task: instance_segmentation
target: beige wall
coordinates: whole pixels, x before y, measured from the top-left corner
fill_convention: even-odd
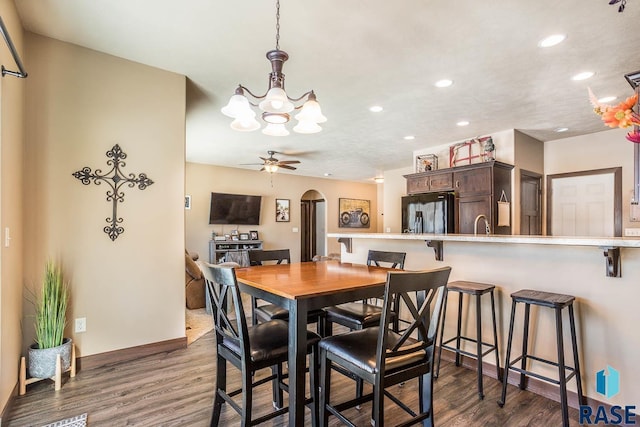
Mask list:
[[[17,382],[18,366],[22,343],[21,327],[22,311],[23,253],[24,246],[22,233],[23,223],[22,211],[23,171],[23,152],[24,136],[23,131],[24,91],[27,80],[8,76],[0,79],[0,234],[2,242],[0,252],[0,411],[4,408]],[[23,32],[13,1],[4,0],[0,2],[0,15],[24,63]],[[0,39],[0,63],[10,70],[18,71],[4,40]],[[5,247],[5,230],[8,226],[11,239],[9,247]]]
[[[496,304],[501,365],[504,365],[511,304],[510,294],[521,289],[535,289],[572,295],[576,296],[575,311],[583,390],[586,396],[605,402],[605,398],[595,392],[596,372],[610,365],[621,373],[620,394],[606,401],[610,405],[636,405],[640,400],[640,390],[638,386],[637,355],[640,350],[640,342],[633,328],[640,323],[640,311],[637,306],[640,290],[637,282],[640,275],[640,248],[621,248],[622,278],[611,278],[605,276],[605,260],[599,247],[592,247],[466,242],[444,242],[444,261],[436,261],[433,250],[420,241],[376,239],[353,239],[353,254],[342,252],[343,260],[365,264],[368,249],[407,252],[405,267],[409,270],[427,269],[452,266],[450,281],[467,280],[496,285]],[[552,309],[533,308],[531,312],[529,349],[534,355],[557,361],[554,316]],[[463,324],[463,333],[475,338],[475,308],[465,296]],[[521,353],[524,309],[519,303],[512,350],[512,359]],[[492,342],[490,303],[487,297],[482,297],[483,342]],[[457,297],[448,301],[445,339],[455,335],[457,306]],[[569,366],[573,366],[566,309],[563,322],[566,361]],[[558,369],[540,364],[532,364],[536,372],[557,378]],[[487,364],[495,364],[494,354],[488,354],[484,360]],[[475,347],[467,342],[464,349],[475,353]],[[577,390],[572,379],[568,384],[569,390]],[[516,398],[510,390],[508,399]],[[518,375],[511,371],[510,380]],[[497,394],[492,394],[491,399],[498,399]]]
[[[414,166],[406,166],[408,167],[393,170],[385,171],[384,176],[385,179],[383,191],[384,197],[383,201],[384,211],[384,221],[383,228],[384,232],[397,233],[402,233],[402,217],[401,196],[406,195],[406,180],[403,176],[415,172]]]
[[[33,34],[27,33],[27,62],[29,69],[26,103],[25,238],[25,282],[30,286],[40,280],[45,260],[50,257],[60,262],[71,285],[72,300],[68,321],[68,335],[74,339],[81,357],[185,336],[184,321],[184,223],[185,77]],[[123,173],[146,173],[155,183],[143,191],[136,188],[124,187],[124,203],[119,203],[118,216],[123,218],[124,233],[113,242],[102,230],[111,215],[111,204],[106,200],[107,184],[85,186],[71,175],[85,166],[108,172],[106,152],[118,143],[127,155]],[[86,317],[87,332],[78,334],[72,333],[73,318]],[[25,318],[25,345],[30,344],[31,320]]]
[[[516,130],[514,133],[514,157],[515,161],[512,176],[512,198],[511,202],[512,224],[512,234],[520,234],[520,218],[521,212],[520,208],[521,202],[520,196],[521,190],[521,182],[520,178],[522,170],[533,172],[544,175],[544,144],[540,141]],[[544,208],[544,204],[542,204],[541,210]]]
[[[186,246],[189,251],[197,252],[204,261],[210,259],[208,246],[213,232],[226,235],[236,226],[208,225],[210,198],[211,192],[222,192],[239,194],[262,195],[262,203],[260,226],[239,226],[239,232],[258,231],[265,249],[290,248],[293,263],[300,260],[300,233],[292,230],[300,228],[300,200],[307,190],[316,190],[326,201],[327,232],[336,232],[340,230],[371,232],[377,231],[377,214],[378,210],[376,185],[327,179],[305,177],[292,174],[276,173],[271,177],[265,172],[192,163],[186,163],[186,194],[191,195],[191,209],[185,211],[186,225]],[[338,224],[338,198],[366,199],[371,201],[371,221],[370,228],[360,229],[339,229]],[[291,218],[290,222],[275,222],[275,198],[290,199]],[[333,239],[328,240],[327,253],[340,252],[339,244]]]

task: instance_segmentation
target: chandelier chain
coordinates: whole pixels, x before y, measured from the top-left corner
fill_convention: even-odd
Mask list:
[[[279,50],[280,28],[280,4],[279,0],[277,0],[276,3],[276,50]]]

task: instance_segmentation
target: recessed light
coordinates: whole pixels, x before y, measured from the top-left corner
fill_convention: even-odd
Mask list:
[[[556,34],[547,37],[541,40],[538,44],[539,47],[551,47],[556,45],[562,42],[566,39],[566,35],[562,34]]]
[[[405,140],[414,140],[415,138],[416,137],[412,135],[408,135],[403,138]]]
[[[449,79],[443,79],[436,82],[435,81],[435,86],[441,88],[443,88],[451,86],[453,83],[453,81]]]
[[[615,100],[618,98],[615,96],[607,96],[609,97],[605,97],[598,99],[598,102],[603,103],[607,103]]]
[[[458,126],[465,126],[469,125],[469,122],[464,120],[460,121],[455,124]]]
[[[375,177],[374,180],[377,183],[383,183],[384,181],[384,177]]]
[[[555,128],[555,132],[556,132],[560,133],[565,132],[569,130],[567,127],[560,127],[556,129]]]
[[[595,73],[590,71],[586,71],[575,75],[571,78],[572,80],[577,81],[585,80],[592,77]]]
[[[376,112],[375,113],[383,111],[383,107],[381,106],[375,105],[371,107],[368,109],[372,112]]]

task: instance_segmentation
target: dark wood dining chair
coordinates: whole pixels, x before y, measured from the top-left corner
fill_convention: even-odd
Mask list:
[[[379,325],[382,311],[380,306],[373,299],[368,301],[346,303],[325,308],[326,315],[325,322],[325,331],[323,336],[328,336],[332,335],[334,322],[353,330],[357,330]],[[401,252],[393,252],[369,250],[367,260],[367,265],[372,266],[380,266],[393,268],[404,269],[404,264],[407,253]],[[395,331],[399,329],[398,310],[394,308],[392,321]]]
[[[384,427],[384,397],[388,397],[413,418],[402,426],[421,422],[426,426],[433,426],[433,364],[437,331],[445,293],[445,289],[451,270],[450,266],[434,270],[414,272],[389,272],[384,293],[380,326],[363,329],[321,339],[319,344],[321,369],[320,426],[327,427],[330,414],[335,416],[345,423],[349,422],[342,411],[369,401],[373,402],[371,423],[377,427]],[[335,364],[374,386],[372,392],[341,403],[331,403],[331,376]],[[419,381],[419,411],[417,414],[397,397],[386,391],[388,387],[408,381],[415,378]],[[412,315],[408,327],[400,333],[394,331],[391,323],[392,308],[396,300]]]
[[[282,407],[283,391],[288,391],[288,386],[283,382],[287,377],[283,372],[283,365],[288,359],[289,340],[288,333],[288,323],[282,320],[272,320],[249,327],[244,313],[234,267],[225,267],[203,263],[203,273],[211,302],[216,342],[216,382],[212,416],[210,426],[219,426],[222,405],[227,402],[241,417],[241,426],[246,427],[258,424],[288,412],[288,407]],[[305,399],[305,404],[311,409],[313,425],[317,427],[319,394],[317,384],[318,375],[317,346],[320,336],[309,330],[307,334],[309,361],[311,398]],[[273,398],[275,410],[256,419],[252,419],[252,405],[253,388],[272,381]],[[233,391],[227,390],[227,361],[241,372],[241,388]],[[271,375],[254,382],[254,372],[266,368],[271,368]],[[229,301],[233,301],[234,313],[228,312]],[[232,398],[241,394],[241,406]]]
[[[277,319],[287,320],[289,315],[288,310],[273,304],[266,304],[258,298],[251,296],[251,306],[252,324],[255,325],[260,321],[267,321]],[[248,251],[250,266],[263,265],[264,262],[275,262],[276,264],[291,263],[290,249],[279,249],[277,250],[254,250]]]
[[[320,334],[324,337],[333,335],[333,323],[339,324],[353,330],[359,330],[379,325],[382,313],[382,308],[377,304],[376,297],[366,301],[346,303],[325,308],[324,331]],[[395,252],[368,250],[367,265],[372,266],[404,269],[404,264],[407,253],[401,252]],[[392,305],[392,309],[390,320],[396,332],[399,328],[399,309],[395,301]],[[354,377],[356,380],[356,396],[362,396],[363,388],[363,383],[362,379]]]
[[[289,311],[274,304],[266,303],[252,296],[251,304],[252,324],[255,325],[261,322],[277,319],[289,321]],[[274,262],[278,264],[285,262],[291,264],[290,249],[279,249],[277,250],[255,250],[249,251],[249,261],[251,266],[263,265],[266,262]],[[325,329],[324,318],[326,313],[321,309],[309,311],[307,318],[308,323],[317,323],[317,329],[319,334],[323,333]]]

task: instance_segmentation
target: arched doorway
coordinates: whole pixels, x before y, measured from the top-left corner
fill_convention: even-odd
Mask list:
[[[300,203],[301,203],[301,262],[310,261],[316,255],[326,255],[326,205],[324,196],[319,192],[315,190],[308,190],[302,195]]]

